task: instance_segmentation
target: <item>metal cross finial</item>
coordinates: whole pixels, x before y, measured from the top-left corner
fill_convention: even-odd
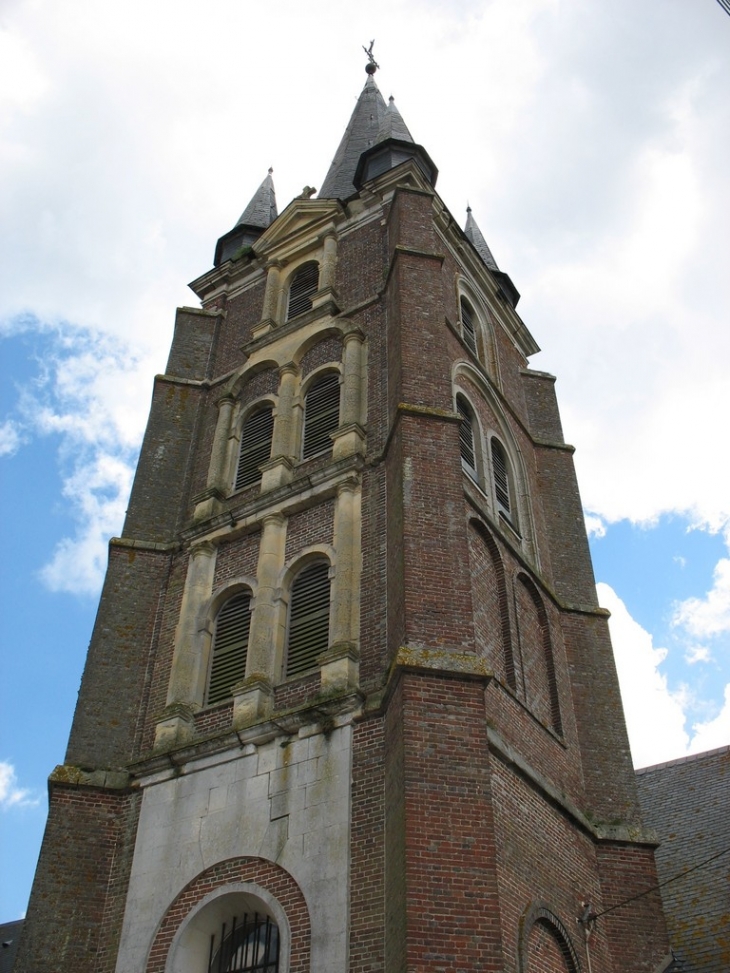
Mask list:
[[[374,40],[371,40],[369,48],[366,48],[363,44],[363,48],[368,58],[368,64],[365,71],[369,74],[373,74],[379,67],[378,63],[375,61],[373,53]]]

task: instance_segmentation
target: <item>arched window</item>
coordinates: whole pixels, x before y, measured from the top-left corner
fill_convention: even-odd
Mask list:
[[[303,441],[302,456],[305,459],[332,448],[331,434],[339,427],[340,392],[339,375],[334,372],[327,372],[315,381],[310,387],[305,396]]]
[[[462,462],[462,466],[472,479],[478,481],[475,435],[475,427],[476,423],[473,411],[470,404],[459,394],[456,399],[456,407],[460,419],[459,428],[460,453]]]
[[[310,261],[300,266],[293,275],[290,285],[288,302],[287,319],[293,318],[312,309],[312,295],[317,291],[319,284],[319,264],[315,261]]]
[[[209,973],[246,973],[251,970],[260,973],[277,973],[279,966],[279,934],[277,925],[266,915],[244,913],[242,917],[231,917],[230,923],[223,922],[219,933],[211,935],[210,948]]]
[[[512,475],[507,454],[502,444],[496,438],[492,438],[490,446],[491,450],[492,470],[495,493],[498,511],[510,524],[515,525],[515,516],[514,505],[512,501]]]
[[[235,490],[242,489],[260,481],[261,473],[259,467],[270,459],[273,433],[273,411],[271,405],[266,405],[251,413],[245,420],[242,428],[239,458],[235,482]]]
[[[460,302],[460,313],[462,333],[463,339],[471,351],[477,356],[476,322],[476,317],[472,308],[465,298],[461,297]]]
[[[217,613],[213,638],[212,655],[206,702],[210,705],[225,701],[230,697],[233,686],[245,678],[247,653],[250,629],[251,609],[251,593],[246,591],[237,594],[225,601]]]
[[[329,575],[329,562],[318,561],[305,566],[298,574],[291,585],[285,679],[316,668],[318,655],[327,649],[329,640],[330,582]]]

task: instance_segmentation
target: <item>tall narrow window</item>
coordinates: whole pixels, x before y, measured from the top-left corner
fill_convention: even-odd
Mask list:
[[[340,389],[338,373],[328,372],[314,382],[307,392],[305,399],[303,444],[302,455],[305,459],[332,448],[331,433],[337,429],[339,424]]]
[[[293,276],[290,284],[287,317],[290,319],[310,310],[312,306],[312,295],[317,291],[319,284],[319,266],[317,262],[311,261],[300,266]]]
[[[330,585],[329,574],[329,562],[319,561],[306,566],[296,577],[291,588],[285,677],[289,678],[317,667],[317,656],[328,648],[329,634]]]
[[[245,677],[247,652],[249,637],[251,612],[250,607],[251,597],[250,592],[242,592],[227,600],[220,609],[216,618],[212,650],[212,658],[207,698],[207,704],[211,705],[225,700],[230,697],[233,686]]]
[[[235,490],[242,489],[260,481],[261,473],[259,467],[270,459],[273,431],[273,414],[272,407],[268,405],[251,413],[245,421],[242,429],[239,459],[235,483]]]
[[[456,402],[457,410],[460,419],[459,430],[460,451],[463,469],[476,481],[477,479],[475,439],[474,432],[475,419],[471,407],[462,396],[457,396]]]
[[[512,508],[510,482],[511,478],[508,458],[502,445],[496,438],[491,439],[491,453],[494,484],[498,510],[509,522],[513,522],[514,516]]]
[[[477,347],[475,323],[475,316],[472,308],[466,300],[462,297],[460,300],[460,311],[463,339],[472,352],[477,355]]]

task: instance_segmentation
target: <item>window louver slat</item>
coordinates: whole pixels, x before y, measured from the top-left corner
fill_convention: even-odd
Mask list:
[[[309,390],[305,399],[303,449],[302,454],[305,459],[332,448],[330,434],[336,430],[339,424],[340,389],[338,374],[328,373],[315,383]]]
[[[509,516],[511,511],[510,506],[509,483],[509,476],[508,472],[507,459],[503,448],[499,442],[493,439],[491,445],[491,451],[493,466],[495,490],[498,504],[505,514]]]
[[[286,674],[287,678],[315,668],[317,664],[317,656],[327,648],[329,637],[329,607],[330,597],[329,564],[325,562],[319,562],[303,569],[292,585],[291,594]]]
[[[273,430],[273,412],[270,406],[255,412],[246,419],[242,430],[240,451],[235,486],[237,490],[251,485],[259,481],[261,477],[259,467],[270,459]]]
[[[246,661],[250,629],[250,594],[242,593],[228,600],[218,612],[213,642],[212,659],[207,701],[210,705],[223,701],[229,697],[233,686],[245,677]]]
[[[476,336],[472,310],[466,301],[463,298],[460,303],[460,307],[463,337],[466,344],[475,355],[477,351]]]
[[[459,431],[461,460],[472,475],[475,471],[476,467],[473,422],[471,411],[464,401],[458,397],[456,402],[458,415],[460,416]]]
[[[319,265],[315,262],[310,262],[301,266],[294,275],[290,286],[287,318],[290,319],[311,309],[312,305],[311,296],[317,291],[319,284]]]

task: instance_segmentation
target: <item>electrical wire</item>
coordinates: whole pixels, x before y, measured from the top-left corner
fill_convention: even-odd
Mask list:
[[[724,855],[730,852],[730,848],[727,848],[722,851],[676,875],[648,889],[596,914],[592,914],[589,918],[593,921],[645,896],[709,864]]]
[[[730,0],[718,0],[718,2],[723,9],[730,15]]]

